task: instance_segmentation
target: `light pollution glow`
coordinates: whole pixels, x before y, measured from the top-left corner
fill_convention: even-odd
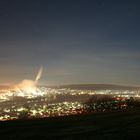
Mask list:
[[[26,79],[24,80],[20,83],[15,86],[15,90],[18,91],[23,91],[23,93],[29,94],[38,95],[37,86],[38,82],[42,75],[43,69],[42,65],[41,68],[40,68],[38,73],[35,79],[35,81]]]

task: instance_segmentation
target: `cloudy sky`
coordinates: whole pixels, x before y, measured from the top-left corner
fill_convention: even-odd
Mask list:
[[[115,0],[117,1],[109,0],[1,0],[0,3],[0,84],[17,83],[24,79],[35,79],[37,72],[41,65],[45,68],[42,76],[41,83],[48,85],[91,83],[121,84],[126,85],[140,85],[140,7],[140,2],[135,0]]]

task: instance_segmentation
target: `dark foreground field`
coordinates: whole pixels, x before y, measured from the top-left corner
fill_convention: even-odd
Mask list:
[[[45,119],[29,120],[22,120],[14,121],[0,122],[0,140],[35,140],[47,140],[64,139],[68,140],[75,139],[95,139],[93,140],[99,139],[103,140],[104,139],[116,140],[128,139],[132,140],[136,139],[138,140],[140,137],[140,109],[136,109],[132,110],[122,111],[117,112],[105,113],[100,113],[81,116],[71,116],[67,117],[49,118]]]

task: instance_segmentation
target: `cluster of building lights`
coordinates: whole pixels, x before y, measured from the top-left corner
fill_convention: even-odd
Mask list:
[[[140,96],[140,91],[132,90],[99,90],[95,91],[89,90],[80,90],[64,88],[64,89],[40,87],[36,88],[35,92],[27,92],[23,90],[4,89],[0,90],[0,120],[6,120],[17,119],[20,117],[26,117],[26,115],[29,115],[29,118],[40,117],[62,116],[67,115],[72,115],[80,113],[82,113],[86,110],[84,109],[89,107],[85,106],[81,100],[73,101],[65,99],[61,100],[62,101],[57,100],[58,95],[59,96],[63,97],[64,96],[72,96],[77,97],[77,99],[83,95],[89,96],[89,100],[92,95],[110,95],[114,97],[128,98],[132,97],[135,98],[139,98]],[[96,106],[91,106],[96,109],[100,108],[101,105],[94,105]],[[127,105],[123,104],[122,106],[123,108]]]

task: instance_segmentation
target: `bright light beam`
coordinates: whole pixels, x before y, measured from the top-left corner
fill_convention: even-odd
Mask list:
[[[36,84],[40,78],[41,78],[43,70],[43,69],[42,65],[41,68],[40,68],[35,80]]]

